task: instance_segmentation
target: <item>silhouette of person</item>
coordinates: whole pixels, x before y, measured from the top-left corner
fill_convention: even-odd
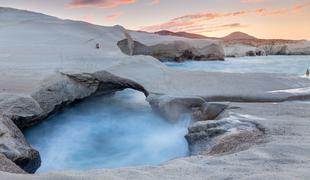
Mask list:
[[[307,69],[306,74],[306,75],[308,78],[310,74],[309,69]]]

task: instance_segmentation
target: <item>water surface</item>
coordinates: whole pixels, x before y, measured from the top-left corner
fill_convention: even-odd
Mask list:
[[[115,168],[128,166],[145,165],[155,165],[179,157],[188,155],[188,146],[184,137],[187,133],[187,128],[189,124],[189,118],[185,118],[177,124],[170,124],[165,120],[153,113],[143,94],[139,92],[131,90],[127,90],[117,93],[112,97],[96,97],[71,107],[38,125],[25,131],[25,136],[32,146],[40,152],[42,160],[42,165],[38,172],[45,172],[61,170],[85,170],[103,168]]]
[[[246,57],[232,58],[228,58],[224,61],[187,61],[183,63],[165,62],[166,65],[173,68],[191,70],[195,71],[199,70],[211,72],[225,72],[248,73],[256,72],[269,73],[283,73],[303,75],[310,66],[310,56],[259,56],[255,57]]]

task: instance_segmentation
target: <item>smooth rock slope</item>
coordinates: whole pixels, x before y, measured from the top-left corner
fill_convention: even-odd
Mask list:
[[[99,170],[87,172],[67,172],[38,175],[17,175],[0,171],[0,177],[6,179],[187,179],[226,178],[239,179],[268,179],[272,178],[305,179],[309,176],[310,136],[308,132],[309,104],[294,102],[283,102],[290,100],[304,100],[310,97],[310,79],[285,74],[235,73],[219,73],[193,72],[171,69],[163,65],[155,58],[143,55],[129,56],[123,53],[116,44],[120,41],[127,39],[129,49],[133,48],[132,40],[136,40],[148,46],[152,46],[164,42],[191,41],[184,38],[129,31],[119,26],[111,27],[104,27],[81,22],[60,19],[36,13],[6,8],[0,8],[0,134],[0,154],[6,155],[4,159],[7,163],[1,164],[1,170],[22,173],[10,160],[29,173],[33,173],[40,165],[40,154],[28,144],[20,130],[44,120],[61,108],[88,97],[100,94],[109,94],[127,88],[135,89],[144,93],[153,109],[169,120],[175,120],[181,113],[189,113],[200,120],[190,128],[189,139],[194,144],[192,154],[204,154],[171,161],[159,166],[149,167],[137,167],[107,170]],[[232,102],[229,106],[222,109],[206,107],[211,101]],[[191,44],[196,47],[204,47],[206,42],[198,40]],[[210,114],[215,114],[212,119],[219,121],[206,122]],[[214,125],[216,137],[207,129]],[[99,42],[101,49],[95,48]]]

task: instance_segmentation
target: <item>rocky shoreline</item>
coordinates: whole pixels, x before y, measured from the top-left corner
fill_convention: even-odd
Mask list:
[[[25,171],[29,173],[34,173],[41,163],[39,152],[31,148],[21,133],[21,129],[32,126],[42,121],[62,108],[68,106],[73,103],[92,96],[113,94],[114,92],[130,88],[143,92],[146,96],[152,108],[168,120],[172,122],[176,122],[183,113],[191,113],[195,122],[189,129],[189,133],[186,137],[189,143],[191,154],[203,154],[207,152],[210,154],[222,153],[236,149],[246,143],[254,143],[264,135],[264,128],[257,128],[258,125],[240,119],[236,122],[218,117],[230,106],[225,104],[208,103],[204,98],[192,97],[177,97],[164,95],[156,95],[149,92],[141,85],[131,80],[116,76],[106,71],[101,71],[93,74],[88,73],[78,74],[67,74],[61,73],[55,76],[44,84],[40,89],[32,94],[31,97],[22,97],[10,95],[5,96],[0,100],[1,118],[1,132],[3,132],[0,137],[1,146],[0,151],[8,158]],[[309,94],[285,96],[281,94],[278,100],[284,101],[290,99],[307,98]],[[236,129],[237,127],[238,131],[231,134],[231,129]],[[250,99],[243,98],[242,102],[250,101]],[[238,141],[238,136],[244,138]],[[229,97],[222,99],[228,101]],[[236,141],[231,141],[232,138]]]
[[[310,162],[308,158],[310,155],[309,112],[310,105],[303,101],[310,99],[310,82],[308,78],[285,74],[243,73],[216,73],[196,71],[188,71],[171,69],[165,66],[152,56],[135,54],[133,39],[148,47],[182,41],[194,48],[199,49],[213,43],[208,40],[190,40],[185,38],[167,37],[146,33],[127,31],[119,26],[111,27],[103,27],[81,22],[60,19],[36,13],[12,9],[0,8],[0,25],[4,27],[0,29],[0,57],[1,61],[0,92],[0,177],[4,179],[124,179],[253,179],[306,179],[309,175]],[[124,168],[95,170],[86,172],[57,172],[46,174],[24,174],[34,173],[41,163],[39,152],[32,148],[23,135],[21,129],[35,125],[67,106],[97,95],[109,95],[127,88],[135,89],[144,93],[153,110],[171,122],[175,122],[183,114],[190,114],[193,120],[186,138],[189,143],[192,156],[172,160],[161,165]],[[126,38],[125,55],[116,44]],[[176,47],[172,54],[177,57],[175,53],[180,53]],[[99,44],[101,48],[97,49],[95,44]],[[38,39],[32,39],[34,33]],[[20,40],[21,32],[25,34]],[[303,102],[294,102],[301,99]],[[57,31],[53,30],[56,25]]]

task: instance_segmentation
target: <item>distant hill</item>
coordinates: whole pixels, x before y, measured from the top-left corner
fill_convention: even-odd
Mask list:
[[[233,40],[256,40],[257,38],[255,37],[242,32],[234,32],[230,34],[222,38],[222,39],[226,41]]]
[[[189,38],[194,39],[204,39],[208,38],[211,39],[221,39],[225,41],[238,40],[256,40],[257,38],[255,37],[242,32],[234,32],[222,38],[217,38],[209,37],[202,35],[193,33],[183,32],[174,32],[166,30],[162,30],[162,31],[155,32],[155,34],[164,35],[176,36],[181,37]]]
[[[168,35],[182,37],[194,39],[204,39],[208,38],[208,37],[198,34],[183,32],[174,32],[166,30],[162,30],[162,31],[155,32],[155,34],[164,35]]]

